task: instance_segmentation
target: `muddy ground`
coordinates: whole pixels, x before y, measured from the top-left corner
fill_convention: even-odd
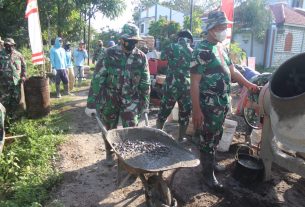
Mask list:
[[[63,113],[67,113],[71,116],[70,127],[71,129],[67,141],[59,147],[59,160],[57,164],[58,169],[62,172],[63,178],[60,184],[53,189],[52,194],[52,198],[47,206],[54,206],[59,203],[67,207],[128,206],[145,206],[145,200],[141,181],[138,179],[134,182],[126,185],[119,189],[116,184],[117,178],[117,166],[109,168],[104,166],[105,156],[105,152],[99,128],[95,120],[88,118],[84,112],[88,90],[87,88],[83,88],[80,92],[77,92],[72,101],[68,102],[63,108]],[[225,184],[226,189],[224,193],[215,193],[205,186],[201,181],[202,179],[200,166],[192,168],[185,168],[178,171],[175,176],[171,188],[173,194],[178,201],[180,206],[223,207],[305,207],[305,179],[293,173],[291,173],[273,164],[273,170],[272,179],[267,182],[253,184],[249,186],[245,186],[236,181],[232,176],[234,169],[234,155],[236,151],[236,143],[244,143],[244,136],[239,134],[243,132],[245,123],[242,118],[236,117],[232,117],[240,122],[236,134],[229,152],[223,153],[218,153],[218,160],[227,166],[226,172],[216,174],[219,180]],[[166,131],[176,137],[178,128],[177,123],[170,123],[166,125]],[[154,128],[158,108],[152,108],[149,125]],[[191,144],[186,144],[185,147],[192,150],[196,154],[198,154],[196,147]],[[165,172],[164,177],[169,180],[172,172]],[[142,120],[141,125],[144,124]]]

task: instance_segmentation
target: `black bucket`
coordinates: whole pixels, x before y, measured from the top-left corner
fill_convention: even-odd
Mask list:
[[[48,115],[50,112],[50,100],[49,83],[48,78],[40,77],[31,77],[25,81],[25,95],[27,110],[28,116],[31,118],[39,118]]]
[[[235,168],[233,173],[233,177],[241,183],[245,185],[249,185],[263,181],[264,173],[264,165],[262,160],[252,155],[244,153],[240,153],[239,151],[240,147],[237,151],[235,158]]]

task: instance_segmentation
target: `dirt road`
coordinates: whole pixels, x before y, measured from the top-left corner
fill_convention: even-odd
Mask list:
[[[59,147],[59,151],[60,159],[57,166],[63,174],[63,181],[52,191],[52,198],[50,206],[55,203],[61,203],[67,207],[128,206],[145,206],[142,185],[139,179],[125,187],[118,189],[116,184],[117,176],[117,166],[110,168],[104,166],[105,152],[99,128],[94,120],[87,117],[84,112],[88,90],[84,87],[84,91],[77,92],[72,101],[68,102],[63,108],[63,113],[68,113],[71,118],[69,135],[67,141]],[[179,206],[198,206],[207,207],[211,206],[226,207],[272,207],[276,206],[291,207],[305,207],[305,179],[295,174],[287,172],[274,165],[272,180],[268,182],[257,184],[252,186],[244,187],[232,178],[234,155],[234,148],[229,152],[219,154],[218,159],[229,168],[223,173],[217,175],[227,188],[224,194],[218,194],[211,191],[201,182],[202,179],[200,166],[192,169],[182,169],[176,175],[171,189],[179,202]],[[176,137],[177,128],[177,124],[171,124],[166,127],[167,132],[171,133]],[[150,125],[154,126],[157,111],[153,111],[150,115]],[[187,144],[185,147],[192,149],[194,153],[198,153],[196,147]],[[242,142],[236,136],[233,142]],[[165,177],[169,176],[171,172],[167,172]]]

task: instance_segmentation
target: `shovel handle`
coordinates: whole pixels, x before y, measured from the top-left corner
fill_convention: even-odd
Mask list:
[[[106,138],[107,133],[108,133],[106,128],[103,124],[99,117],[95,114],[96,115],[94,115],[98,123],[98,124],[102,131],[102,133]]]

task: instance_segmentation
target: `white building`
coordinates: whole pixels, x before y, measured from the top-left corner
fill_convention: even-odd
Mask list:
[[[164,18],[170,21],[174,21],[179,23],[182,29],[183,25],[184,17],[184,13],[177,11],[171,9],[158,4],[157,4],[153,6],[149,8],[148,8],[141,12],[139,23],[140,33],[140,35],[147,35],[149,31],[149,27],[152,21],[157,21],[161,18]]]
[[[303,8],[304,10],[305,6],[305,1],[303,0],[268,0],[267,2],[270,4],[285,3],[291,7],[296,7]]]

